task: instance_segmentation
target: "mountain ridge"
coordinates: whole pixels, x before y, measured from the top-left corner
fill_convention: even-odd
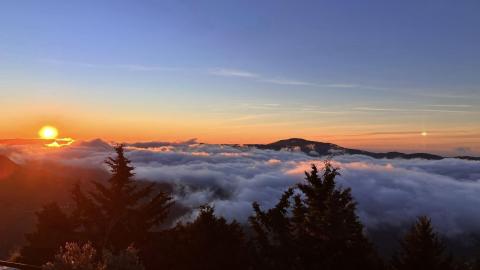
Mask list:
[[[430,160],[439,160],[447,158],[453,158],[469,160],[480,161],[480,157],[466,156],[447,157],[428,153],[413,153],[409,154],[395,151],[382,153],[368,151],[355,149],[347,148],[331,143],[312,141],[300,138],[289,138],[266,144],[246,144],[250,147],[254,147],[259,149],[274,150],[278,151],[283,149],[287,149],[291,150],[298,149],[306,154],[310,156],[333,156],[343,154],[356,155],[354,154],[369,156],[378,159],[394,159],[398,158],[403,159],[414,159],[416,158]]]

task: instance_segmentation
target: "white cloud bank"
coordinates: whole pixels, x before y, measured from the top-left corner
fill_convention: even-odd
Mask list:
[[[300,152],[274,151],[216,145],[204,145],[190,141],[182,143],[169,143],[157,142],[134,144],[128,147],[127,155],[133,161],[137,178],[167,183],[174,185],[176,199],[187,206],[194,207],[207,203],[214,204],[217,212],[225,217],[245,221],[252,212],[251,203],[257,200],[263,208],[272,207],[286,188],[302,180],[311,163],[322,165],[322,159],[314,159]],[[333,160],[334,165],[341,168],[341,175],[337,181],[344,187],[351,187],[353,195],[358,203],[358,213],[367,228],[373,228],[385,224],[396,226],[411,223],[418,215],[429,215],[439,230],[444,233],[452,235],[480,230],[480,162],[454,159],[446,159],[437,161],[421,160],[379,160],[364,156],[354,155],[336,156]],[[40,151],[31,148],[9,147],[0,148],[0,154],[5,153],[17,161],[33,158],[60,160],[73,165],[90,166],[99,166],[106,157],[112,154],[109,145],[100,140],[96,140],[62,149],[45,149]]]

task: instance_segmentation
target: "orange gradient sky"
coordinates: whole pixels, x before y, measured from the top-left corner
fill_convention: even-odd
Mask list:
[[[466,147],[465,152],[478,153],[480,149],[480,130],[474,125],[467,123],[459,123],[460,113],[433,113],[426,112],[420,117],[416,114],[392,112],[365,111],[352,109],[324,111],[313,107],[306,108],[299,105],[272,106],[272,104],[239,104],[227,108],[207,106],[203,108],[193,106],[188,110],[167,106],[153,110],[145,110],[138,104],[139,108],[126,110],[123,104],[112,105],[105,101],[96,106],[58,100],[54,97],[42,100],[40,96],[37,104],[19,103],[2,108],[2,114],[7,117],[0,124],[0,134],[3,139],[16,138],[35,138],[40,128],[45,125],[50,125],[59,129],[59,137],[71,137],[77,140],[86,140],[98,138],[111,141],[179,141],[197,138],[200,142],[211,143],[267,143],[286,138],[297,137],[333,143],[346,147],[383,151],[427,152],[455,155],[460,154],[456,148]],[[422,132],[426,132],[428,136],[422,136]],[[456,125],[445,125],[450,122]]]
[[[0,139],[35,138],[43,125],[57,126],[60,137],[84,140],[99,138],[111,141],[180,141],[194,138],[207,143],[264,143],[294,137],[334,143],[346,147],[382,151],[427,152],[454,155],[480,155],[480,19],[477,1],[442,3],[436,1],[387,3],[383,1],[352,1],[348,4],[335,1],[314,1],[300,4],[295,1],[218,1],[214,4],[195,1],[150,1],[144,2],[128,1],[113,5],[108,1],[54,1],[0,2]]]

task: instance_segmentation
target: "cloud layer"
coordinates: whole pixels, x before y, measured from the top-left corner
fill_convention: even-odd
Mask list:
[[[178,143],[156,142],[129,144],[127,155],[134,163],[137,178],[173,184],[176,199],[186,206],[194,208],[206,203],[214,204],[218,213],[230,219],[245,221],[252,212],[251,203],[256,200],[265,208],[272,207],[286,188],[302,180],[304,171],[313,163],[321,165],[322,159],[314,159],[300,152],[261,150],[252,148],[199,144],[193,141]],[[460,233],[477,231],[480,226],[480,166],[480,162],[454,159],[447,159],[435,161],[421,160],[380,160],[358,155],[344,155],[333,158],[334,165],[342,169],[338,182],[344,187],[351,187],[354,196],[358,203],[358,213],[367,228],[373,229],[385,224],[395,226],[412,223],[416,216],[425,214],[431,216],[437,228],[444,233],[451,235]],[[77,166],[100,166],[105,158],[112,153],[110,145],[100,140],[78,143],[73,146],[61,149],[41,149],[37,146],[8,146],[0,147],[0,153],[6,154],[15,161],[22,162],[32,159],[60,160],[65,163]]]

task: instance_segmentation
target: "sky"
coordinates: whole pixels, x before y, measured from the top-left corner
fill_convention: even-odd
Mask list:
[[[347,147],[381,151],[429,152],[451,155],[480,155],[480,1],[372,1],[247,1],[37,1],[5,0],[0,3],[0,139],[35,137],[42,126],[48,124],[58,128],[61,136],[84,140],[99,138],[118,141],[179,141],[195,138],[206,143],[265,143],[292,137],[335,143]]]

